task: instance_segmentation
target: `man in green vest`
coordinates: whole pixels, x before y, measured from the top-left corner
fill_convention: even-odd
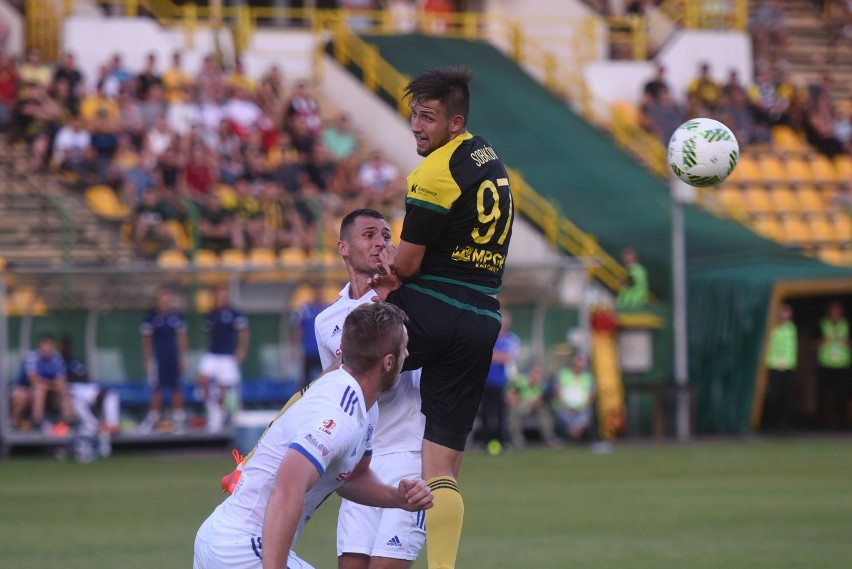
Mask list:
[[[772,329],[770,333],[765,361],[768,371],[768,377],[765,392],[765,399],[763,415],[763,426],[764,430],[786,434],[789,430],[789,422],[792,402],[793,372],[797,364],[797,329],[792,320],[792,308],[787,304],[783,304],[780,308],[776,325]]]
[[[817,354],[817,360],[819,368],[819,384],[818,415],[822,425],[827,427],[832,425],[832,416],[835,420],[833,424],[844,430],[849,427],[848,408],[852,370],[852,351],[850,347],[849,324],[843,313],[843,305],[838,301],[832,301],[828,307],[827,316],[820,321],[820,338]]]
[[[526,374],[517,374],[512,380],[507,396],[507,400],[509,407],[509,422],[512,446],[517,449],[525,447],[526,441],[523,432],[524,419],[532,415],[537,419],[540,433],[545,443],[549,446],[558,446],[558,440],[554,433],[554,424],[552,411],[545,397],[545,375],[543,365],[539,362],[533,362]]]
[[[635,249],[628,247],[622,251],[622,259],[628,272],[628,276],[623,283],[616,300],[616,308],[621,309],[635,309],[643,307],[648,303],[649,295],[649,291],[647,273],[645,269],[638,261]]]
[[[575,440],[580,440],[587,432],[591,423],[595,386],[593,376],[589,370],[586,356],[578,352],[572,358],[571,366],[558,370],[555,388],[555,399],[557,417],[560,423],[570,437]]]

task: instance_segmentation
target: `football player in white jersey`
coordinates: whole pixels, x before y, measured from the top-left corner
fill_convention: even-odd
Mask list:
[[[425,512],[413,513],[401,510],[370,507],[343,500],[340,509],[337,528],[339,569],[409,569],[425,542]],[[316,320],[315,328],[323,369],[327,369],[336,359],[339,352],[343,322],[347,315],[358,306],[370,302],[375,294],[366,282],[375,272],[379,253],[391,242],[391,230],[380,212],[370,209],[359,209],[351,212],[342,220],[338,250],[346,265],[350,281],[340,293],[340,299],[320,313]],[[425,417],[420,413],[419,370],[402,373],[394,387],[379,397],[379,418],[374,435],[374,447],[371,468],[384,484],[396,485],[402,479],[419,479],[421,470],[420,457]]]
[[[376,403],[381,393],[393,387],[407,353],[407,334],[402,311],[385,303],[370,303],[353,310],[346,318],[342,332],[342,367],[328,374],[268,427],[251,453],[244,460],[233,493],[202,523],[195,540],[194,569],[306,569],[311,567],[290,550],[315,510],[331,492],[336,491],[344,498],[373,506],[404,509],[415,512],[431,507],[431,493],[422,481],[402,480],[395,486],[384,485],[369,468],[373,434],[378,414]]]

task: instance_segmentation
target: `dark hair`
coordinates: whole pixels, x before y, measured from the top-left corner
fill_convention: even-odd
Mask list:
[[[473,77],[473,72],[465,66],[449,66],[451,67],[431,68],[414,79],[406,86],[403,98],[410,97],[412,103],[419,101],[437,100],[442,104],[448,116],[462,115],[466,127],[468,123],[468,118],[470,107],[470,95],[468,85]]]
[[[370,302],[359,306],[347,316],[344,323],[341,341],[342,362],[353,373],[363,373],[369,371],[387,354],[398,354],[403,340],[401,329],[405,324],[406,316],[400,308],[385,302]]]
[[[55,342],[55,336],[52,334],[48,332],[44,332],[39,335],[38,339],[38,343],[45,341]]]
[[[358,217],[369,217],[374,219],[383,220],[385,219],[381,213],[373,209],[367,208],[360,208],[350,212],[342,219],[340,229],[340,239],[345,240],[348,236],[348,232],[350,228]]]

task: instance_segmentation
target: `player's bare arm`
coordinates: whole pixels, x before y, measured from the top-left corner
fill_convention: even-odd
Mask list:
[[[262,535],[263,553],[262,563],[263,569],[279,569],[286,566],[288,556],[300,519],[304,506],[305,494],[319,479],[319,471],[304,455],[297,451],[291,451],[285,456],[279,469],[275,484],[270,495],[265,512]]]
[[[369,506],[388,508],[398,508],[413,512],[427,509],[432,507],[432,494],[425,482],[421,480],[401,480],[396,488],[383,484],[369,467],[369,457],[365,457],[356,467],[345,483],[338,488],[337,493],[347,500]]]
[[[396,253],[394,267],[397,275],[402,281],[406,282],[416,279],[419,275],[422,261],[426,252],[426,245],[416,245],[406,241],[402,240]]]

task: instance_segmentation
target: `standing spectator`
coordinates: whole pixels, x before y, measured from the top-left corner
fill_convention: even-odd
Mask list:
[[[14,427],[21,428],[24,414],[28,407],[31,407],[31,419],[35,428],[49,431],[50,425],[45,422],[46,409],[50,403],[58,404],[60,412],[67,423],[73,422],[75,418],[69,394],[64,361],[56,349],[55,342],[51,335],[43,334],[39,339],[37,348],[28,352],[24,360],[18,382],[13,388],[11,396],[11,419]]]
[[[203,355],[199,363],[198,387],[200,392],[200,399],[205,402],[207,417],[206,427],[208,432],[219,432],[232,414],[238,409],[241,376],[239,367],[246,357],[249,339],[248,319],[230,305],[228,287],[223,285],[215,289],[215,307],[205,316],[204,327],[209,339],[208,352]]]
[[[403,186],[399,170],[395,165],[385,160],[380,151],[375,151],[368,160],[360,167],[358,176],[361,185],[365,191],[363,198],[371,204],[373,209],[381,210],[382,205],[399,197]]]
[[[571,366],[560,369],[557,373],[557,380],[555,386],[555,402],[557,419],[568,436],[575,440],[579,440],[588,434],[592,416],[595,387],[593,376],[589,370],[586,355],[577,352],[572,358]]]
[[[110,434],[118,432],[120,415],[120,401],[118,391],[103,388],[91,380],[85,365],[74,355],[73,344],[69,335],[62,339],[61,346],[61,353],[65,362],[72,406],[81,424],[81,434],[91,436],[101,432],[105,434]],[[97,418],[99,413],[103,419]]]
[[[12,112],[15,106],[17,100],[18,80],[18,74],[14,59],[5,53],[0,53],[0,132],[4,132],[10,127],[12,120]]]
[[[539,431],[545,443],[551,446],[557,446],[558,442],[554,432],[554,424],[552,411],[545,395],[546,387],[544,367],[540,362],[536,361],[531,364],[527,374],[519,374],[514,377],[511,383],[511,388],[507,396],[509,407],[509,421],[512,446],[517,449],[523,448],[527,444],[524,435],[524,420],[529,417],[535,417],[538,423]]]
[[[657,137],[663,145],[667,145],[671,136],[684,121],[684,116],[683,112],[672,96],[668,88],[664,86],[657,90],[657,96],[649,99],[643,107],[643,117],[642,122],[646,129]]]
[[[511,330],[512,320],[510,313],[503,309],[501,328],[493,349],[492,360],[486,380],[481,406],[482,432],[488,453],[494,455],[501,453],[505,441],[506,427],[505,422],[506,416],[505,393],[510,381],[515,376],[517,359],[520,346],[520,338]]]
[[[301,354],[303,374],[301,388],[306,386],[321,374],[322,366],[319,349],[315,332],[315,322],[318,315],[328,306],[323,297],[323,286],[321,282],[317,281],[312,283],[312,298],[296,310],[293,316],[291,340]]]
[[[182,70],[182,57],[180,51],[175,51],[172,55],[172,66],[164,72],[161,79],[164,90],[165,100],[168,104],[183,101],[184,87],[193,85],[191,77]]]
[[[304,118],[305,126],[313,133],[318,132],[321,127],[321,118],[319,112],[319,105],[315,98],[310,91],[309,84],[305,81],[301,81],[296,84],[294,92],[288,103],[286,113],[286,117],[287,127],[293,120],[297,116]]]
[[[655,73],[654,78],[648,81],[643,88],[643,94],[654,99],[658,98],[658,96],[661,90],[666,89],[670,90],[666,77],[666,69],[664,65],[658,64],[655,69]]]
[[[826,427],[832,426],[832,419],[842,429],[849,428],[848,411],[852,365],[852,349],[850,349],[849,321],[845,318],[842,304],[835,300],[829,304],[826,316],[820,322],[820,335],[817,356],[819,382],[818,415],[822,425]]]
[[[648,303],[649,297],[649,293],[647,273],[644,267],[638,262],[638,258],[635,250],[631,247],[627,247],[622,252],[622,260],[628,273],[627,279],[623,282],[616,301],[616,307],[622,309],[634,309],[643,307]]]
[[[148,414],[139,427],[139,432],[144,434],[151,433],[160,421],[163,393],[164,389],[169,391],[171,396],[172,421],[176,429],[180,430],[186,421],[181,377],[185,369],[185,360],[187,345],[186,321],[175,310],[172,303],[172,293],[166,288],[160,288],[156,294],[155,305],[144,320],[140,328],[142,339],[142,354],[151,392]]]
[[[157,67],[156,54],[152,52],[147,55],[144,69],[136,78],[136,91],[135,95],[138,100],[143,100],[147,98],[150,88],[156,85],[162,87],[162,80],[157,71]]]
[[[765,430],[786,434],[790,427],[790,418],[793,390],[793,374],[797,364],[797,329],[792,320],[792,310],[789,304],[783,304],[779,310],[777,322],[771,331],[767,347],[766,364],[768,371],[768,376],[765,393],[763,424]]]

